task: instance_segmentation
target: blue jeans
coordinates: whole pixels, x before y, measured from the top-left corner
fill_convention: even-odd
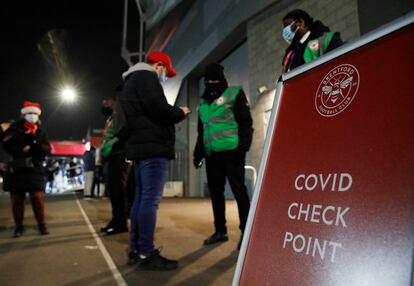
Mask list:
[[[131,230],[130,234],[131,242],[131,251],[139,251],[140,254],[147,256],[152,254],[154,249],[154,236],[156,224],[157,210],[162,197],[164,185],[168,172],[169,161],[165,158],[152,158],[150,159],[134,161],[135,189],[135,196],[130,215],[131,221]]]

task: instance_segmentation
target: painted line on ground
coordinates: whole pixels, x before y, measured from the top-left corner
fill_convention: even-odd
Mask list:
[[[76,202],[89,229],[97,244],[104,258],[108,265],[109,269],[110,269],[115,280],[119,286],[127,286],[126,282],[119,271],[110,255],[99,236],[98,236],[88,217],[76,195],[75,194]]]

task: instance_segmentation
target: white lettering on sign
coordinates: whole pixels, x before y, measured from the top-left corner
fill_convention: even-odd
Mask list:
[[[296,234],[296,235],[291,232],[285,232],[285,235],[283,244],[283,248],[291,248],[294,252],[298,253],[302,253],[306,255],[310,255],[313,257],[318,257],[322,260],[324,260],[326,256],[330,256],[330,261],[333,263],[335,260],[336,251],[338,247],[342,249],[342,244],[338,242],[334,241],[322,240],[310,236],[306,237],[301,234]]]
[[[315,174],[311,174],[307,175],[303,174],[298,175],[295,181],[295,189],[300,191],[303,190],[312,191],[316,189],[323,191],[327,190],[329,185],[330,191],[334,191],[343,192],[348,191],[351,187],[353,182],[350,174],[346,173],[342,173],[338,174],[334,173],[335,174],[330,174],[326,175],[322,174],[317,175]],[[339,180],[337,179],[339,176]]]
[[[299,203],[294,202],[289,206],[288,211],[288,217],[292,220],[296,220],[309,221],[313,223],[321,223],[328,225],[332,225],[346,227],[345,216],[350,209],[349,207],[344,208],[342,207],[336,207],[331,205],[327,206],[319,205],[315,205]]]
[[[308,203],[292,202],[288,207],[287,212],[288,218],[293,221],[298,221],[307,222],[315,224],[324,225],[331,227],[347,227],[346,216],[350,212],[350,207],[337,206],[330,204],[312,204]],[[343,172],[338,173],[318,174],[315,173],[307,174],[301,174],[297,175],[294,181],[294,186],[295,190],[302,192],[306,191],[312,193],[320,191],[334,192],[339,195],[344,194],[350,190],[353,184],[353,179],[350,173]],[[283,243],[283,248],[287,249],[291,249],[296,253],[300,253],[325,260],[325,257],[330,256],[330,262],[334,262],[338,247],[342,248],[341,242],[327,240],[301,234],[296,234],[286,231]]]

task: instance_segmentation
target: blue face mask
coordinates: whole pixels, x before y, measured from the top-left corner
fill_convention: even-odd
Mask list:
[[[291,44],[293,40],[296,33],[296,30],[294,33],[292,30],[292,24],[293,26],[295,22],[292,22],[291,24],[285,27],[284,28],[282,32],[282,36],[285,41],[289,44]]]
[[[165,84],[165,83],[167,80],[166,72],[165,69],[161,75],[160,74],[158,78],[161,85]]]
[[[31,123],[36,123],[38,121],[39,117],[37,114],[28,114],[24,115],[25,120]]]

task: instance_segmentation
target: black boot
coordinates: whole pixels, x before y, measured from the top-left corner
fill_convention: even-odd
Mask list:
[[[128,232],[128,228],[126,224],[122,225],[118,225],[111,223],[111,224],[104,228],[101,228],[101,230],[104,234],[109,235],[111,235],[121,233]]]
[[[38,229],[41,235],[48,235],[50,233],[47,228],[45,224],[39,224],[38,227]]]
[[[227,233],[217,232],[215,232],[215,233],[205,240],[204,241],[204,245],[210,245],[215,243],[228,241],[228,238]]]
[[[101,227],[101,232],[106,232],[108,229],[113,228],[113,223],[111,220],[105,227]]]
[[[17,238],[23,235],[24,228],[23,225],[17,225],[15,228],[13,236],[15,238]]]

